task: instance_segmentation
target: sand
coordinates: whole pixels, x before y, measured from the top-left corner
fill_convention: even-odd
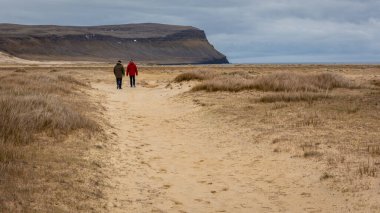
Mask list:
[[[190,88],[185,86],[180,89],[169,90],[163,85],[153,85],[145,87],[126,88],[117,91],[110,78],[108,83],[101,82],[93,85],[97,90],[95,95],[101,95],[106,111],[106,118],[114,128],[110,128],[108,133],[114,136],[112,142],[112,153],[107,166],[107,172],[110,176],[108,193],[109,201],[106,211],[113,212],[347,212],[348,200],[343,194],[336,194],[320,181],[320,170],[317,164],[297,158],[292,158],[286,153],[273,154],[273,150],[266,143],[257,143],[261,137],[251,138],[253,129],[236,129],[211,117],[199,106],[189,103],[177,96]]]

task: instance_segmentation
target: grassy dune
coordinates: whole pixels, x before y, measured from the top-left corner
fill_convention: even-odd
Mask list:
[[[274,153],[286,153],[293,157],[312,161],[322,170],[320,180],[325,182],[333,190],[342,191],[353,194],[364,189],[377,190],[380,156],[378,151],[380,146],[378,139],[380,129],[378,112],[380,104],[379,67],[375,66],[283,66],[268,66],[236,67],[224,69],[213,68],[213,76],[207,75],[212,69],[205,70],[196,74],[191,71],[186,71],[177,76],[173,82],[181,82],[189,80],[196,80],[186,97],[192,98],[194,103],[203,107],[211,113],[214,118],[230,125],[232,129],[240,130],[244,132],[252,132],[252,138],[258,138],[254,143],[266,143],[272,148]]]
[[[354,88],[358,87],[340,75],[328,73],[310,74],[309,75],[293,73],[279,73],[256,76],[251,76],[242,74],[233,73],[233,75],[224,74],[220,75],[211,76],[204,73],[183,73],[175,78],[174,82],[178,82],[186,80],[207,80],[196,86],[191,90],[196,91],[204,90],[209,92],[224,91],[237,92],[245,90],[274,91],[276,92],[281,91],[288,91],[316,92],[330,90],[336,88]]]
[[[85,152],[85,147],[89,147],[88,139],[102,130],[95,120],[91,118],[91,113],[94,109],[88,99],[81,91],[89,89],[88,85],[67,74],[42,73],[37,72],[33,73],[21,72],[18,68],[14,73],[4,72],[0,74],[0,212],[29,211],[45,211],[49,208],[53,211],[78,210],[83,206],[89,205],[87,197],[92,193],[97,196],[101,196],[101,192],[96,188],[90,189],[84,176],[90,176],[93,168],[80,158]],[[83,169],[83,175],[75,171],[82,167],[88,167]],[[73,198],[68,199],[69,193]],[[69,137],[76,135],[75,139]],[[83,204],[80,200],[86,200]]]
[[[74,91],[77,86],[84,86],[82,83],[68,76],[58,76],[36,75],[31,76],[17,75],[3,77],[0,80],[1,87],[0,100],[0,115],[2,118],[0,121],[0,143],[23,144],[33,143],[37,134],[46,134],[57,139],[60,135],[65,135],[77,129],[86,129],[90,131],[95,131],[99,128],[94,121],[89,119],[77,108],[80,104],[78,100],[75,100]]]

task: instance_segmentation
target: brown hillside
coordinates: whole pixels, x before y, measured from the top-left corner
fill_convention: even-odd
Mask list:
[[[133,58],[138,61],[147,63],[170,64],[189,64],[212,63],[228,63],[226,57],[215,49],[208,41],[204,32],[194,27],[157,24],[137,24],[117,25],[84,27],[62,26],[34,26],[7,24],[0,24],[0,51],[25,59],[34,60],[84,60],[112,62],[118,59],[126,59]]]

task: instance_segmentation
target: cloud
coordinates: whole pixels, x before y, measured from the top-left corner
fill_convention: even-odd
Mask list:
[[[210,41],[233,62],[306,62],[320,62],[324,60],[328,62],[361,62],[375,61],[380,62],[380,44],[379,40],[380,32],[380,14],[378,10],[380,6],[380,1],[376,0],[264,0],[194,0],[190,1],[186,0],[143,0],[137,1],[115,0],[84,0],[80,1],[74,0],[0,0],[0,22],[8,22],[26,24],[92,25],[154,22],[195,26],[205,30]]]

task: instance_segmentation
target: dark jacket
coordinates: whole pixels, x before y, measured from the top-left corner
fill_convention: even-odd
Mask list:
[[[122,78],[125,74],[125,70],[122,64],[121,63],[117,63],[114,67],[114,73],[116,78]]]
[[[125,75],[133,76],[138,75],[138,72],[137,67],[134,62],[130,62],[127,67],[127,74]]]

